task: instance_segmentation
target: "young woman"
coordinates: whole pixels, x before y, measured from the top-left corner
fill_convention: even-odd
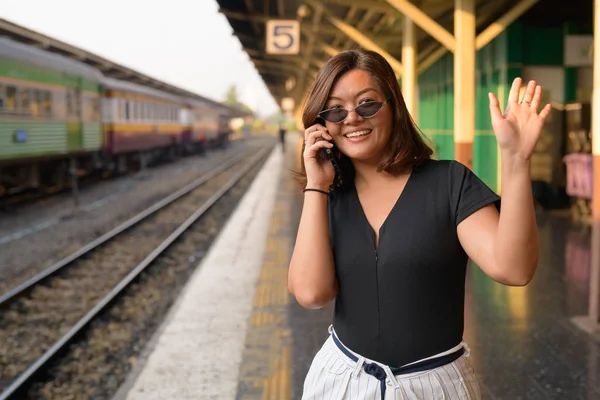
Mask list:
[[[550,109],[549,105],[537,113],[542,89],[533,81],[528,84],[522,100],[518,100],[521,79],[514,80],[504,115],[500,110],[497,98],[489,93],[490,112],[502,159],[502,209],[499,213],[499,197],[466,167],[455,161],[430,159],[432,152],[424,142],[406,107],[392,68],[379,54],[370,51],[353,50],[340,53],[322,67],[310,91],[303,115],[306,130],[303,150],[304,202],[296,243],[289,269],[288,287],[300,304],[309,309],[318,309],[335,299],[335,312],[329,337],[316,355],[305,380],[303,399],[478,399],[482,396],[473,370],[468,360],[468,346],[462,341],[466,265],[469,257],[491,278],[506,285],[526,285],[533,277],[538,259],[538,240],[530,180],[530,157]]]

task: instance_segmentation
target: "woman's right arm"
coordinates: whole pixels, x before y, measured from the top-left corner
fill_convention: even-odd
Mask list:
[[[296,298],[300,305],[309,309],[321,308],[334,299],[337,293],[337,285],[329,232],[327,205],[327,196],[318,192],[306,191],[304,197],[304,203],[295,245],[290,263],[288,275],[288,289]],[[335,173],[333,167],[329,161],[319,163],[316,158],[318,150],[334,146],[325,140],[317,141],[320,137],[331,141],[331,137],[323,126],[316,125],[307,129],[305,133],[306,143],[303,155],[307,177],[307,188],[317,189],[327,191]]]

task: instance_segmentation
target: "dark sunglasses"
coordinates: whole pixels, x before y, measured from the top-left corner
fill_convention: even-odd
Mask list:
[[[376,101],[368,101],[359,105],[353,109],[349,110],[342,108],[334,108],[321,111],[318,115],[326,121],[333,123],[340,123],[344,121],[347,117],[351,111],[355,111],[360,117],[365,118],[370,118],[376,115],[388,101],[390,98],[389,96],[384,102]]]

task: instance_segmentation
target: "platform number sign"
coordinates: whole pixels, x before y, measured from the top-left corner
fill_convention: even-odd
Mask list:
[[[299,21],[293,20],[269,20],[266,25],[267,29],[266,38],[266,49],[268,54],[299,54],[300,34],[300,30]]]

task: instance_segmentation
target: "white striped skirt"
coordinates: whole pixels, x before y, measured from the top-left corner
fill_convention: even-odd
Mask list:
[[[452,400],[456,399],[481,400],[480,388],[473,368],[467,359],[469,355],[468,346],[464,344],[467,349],[464,354],[451,363],[425,371],[411,373],[394,376],[389,367],[375,361],[367,359],[358,355],[359,361],[354,361],[342,352],[337,346],[330,335],[314,358],[304,382],[302,400],[408,400]],[[362,367],[364,363],[374,363],[380,366],[385,370],[387,377],[385,381],[385,398],[382,397],[381,382],[375,377],[366,373]]]

